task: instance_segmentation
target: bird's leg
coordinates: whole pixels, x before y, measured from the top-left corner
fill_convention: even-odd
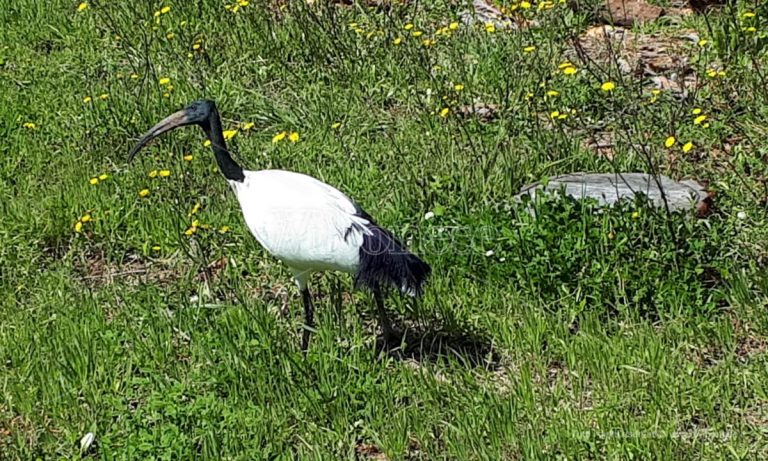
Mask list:
[[[305,317],[305,325],[302,336],[302,349],[305,353],[308,349],[309,341],[311,332],[310,329],[314,329],[314,308],[309,290],[306,287],[301,291],[303,300]]]
[[[395,336],[388,316],[385,309],[382,292],[380,288],[376,287],[373,291],[378,313],[380,326],[381,326],[385,342],[389,343]]]

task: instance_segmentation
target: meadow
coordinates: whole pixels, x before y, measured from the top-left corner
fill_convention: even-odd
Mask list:
[[[0,459],[456,459],[758,459],[768,456],[768,279],[766,275],[768,232],[768,81],[768,6],[742,0],[708,13],[665,18],[633,27],[637,33],[698,35],[685,49],[692,74],[686,92],[649,88],[647,80],[625,72],[617,59],[603,64],[572,51],[574,39],[599,22],[598,1],[499,2],[521,26],[514,29],[461,21],[462,1],[384,3],[383,7],[316,1],[18,1],[0,7],[0,428]],[[301,299],[287,270],[254,241],[199,129],[179,130],[155,143],[130,165],[125,160],[134,140],[157,121],[200,97],[217,101],[232,154],[249,170],[279,168],[308,174],[340,188],[432,265],[434,271],[422,300],[389,297],[403,342],[393,351],[378,342],[374,301],[342,274],[314,275],[318,327],[305,358],[299,347],[302,325]],[[593,203],[541,199],[534,215],[512,197],[526,184],[574,171],[638,171],[702,181],[717,195],[707,217],[650,208],[640,200],[596,213]],[[613,133],[610,151],[592,148],[585,140],[596,131]],[[93,432],[94,443],[81,451],[80,439]]]

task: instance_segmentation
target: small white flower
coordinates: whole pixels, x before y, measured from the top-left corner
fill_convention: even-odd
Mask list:
[[[432,218],[436,215],[431,211],[429,212],[428,212],[424,215],[424,219],[427,220],[433,219]]]
[[[94,433],[90,432],[81,438],[80,443],[80,448],[81,452],[85,452],[88,450],[95,440],[95,436]]]
[[[500,259],[499,257],[499,262],[505,262],[506,260],[506,258],[505,257],[501,257]]]
[[[742,211],[739,211],[737,214],[737,218],[741,220],[743,220],[747,218],[747,216],[746,212]]]
[[[197,303],[199,301],[199,297],[196,295],[194,295],[190,297],[189,302],[192,303]]]
[[[488,257],[492,256],[494,253],[494,251],[492,250],[488,250],[487,252],[486,250],[485,256]]]

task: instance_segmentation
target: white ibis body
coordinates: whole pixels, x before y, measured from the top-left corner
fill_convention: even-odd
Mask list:
[[[307,175],[279,170],[246,171],[234,161],[226,147],[219,114],[213,101],[201,100],[167,117],[144,134],[129,154],[129,162],[141,148],[154,138],[166,132],[185,125],[199,125],[210,141],[218,166],[235,193],[248,228],[265,250],[280,259],[289,267],[302,294],[305,312],[305,322],[308,328],[314,327],[314,309],[308,287],[309,274],[319,271],[339,271],[353,274],[356,287],[369,289],[373,292],[383,333],[387,339],[391,337],[392,331],[383,302],[382,290],[390,286],[409,296],[420,296],[431,270],[429,265],[411,253],[388,231],[377,225],[371,217],[344,194],[333,187]],[[306,350],[309,340],[309,329],[304,329],[301,347]]]

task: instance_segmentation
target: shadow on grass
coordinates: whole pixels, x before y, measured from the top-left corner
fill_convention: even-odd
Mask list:
[[[497,369],[500,363],[500,356],[493,346],[491,339],[477,332],[463,329],[436,327],[415,327],[407,326],[404,331],[397,330],[389,341],[380,335],[376,342],[376,349],[379,354],[386,354],[398,360],[413,360],[420,363],[454,360],[461,362],[464,366],[473,368],[480,367],[487,369]]]

